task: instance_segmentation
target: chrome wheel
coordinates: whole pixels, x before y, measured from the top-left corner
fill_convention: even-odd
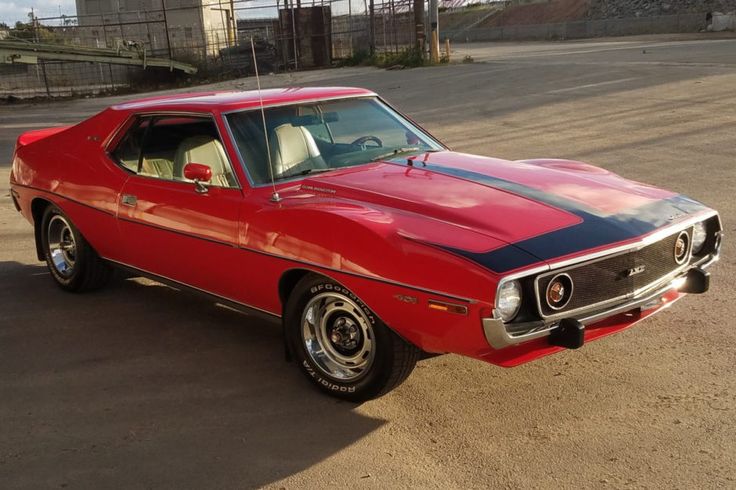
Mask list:
[[[375,358],[375,341],[372,325],[367,315],[354,301],[337,292],[326,292],[316,296],[309,301],[304,310],[301,318],[302,336],[308,355],[314,363],[325,375],[340,381],[354,381],[362,377],[367,373]]]
[[[76,261],[77,246],[73,231],[71,226],[65,218],[59,215],[55,215],[49,221],[47,229],[47,240],[48,249],[51,261],[56,271],[63,277],[68,277],[73,274]]]

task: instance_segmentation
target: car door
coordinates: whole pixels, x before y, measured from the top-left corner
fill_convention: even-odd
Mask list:
[[[224,147],[213,118],[208,115],[159,114],[139,117],[139,122],[132,127],[144,127],[140,138],[141,146],[138,161],[130,164],[129,168],[134,172],[125,184],[120,195],[118,219],[126,265],[227,298],[236,297],[240,287],[238,267],[234,267],[238,259],[238,224],[242,190]],[[185,176],[188,164],[199,164],[210,168],[210,182],[195,182]]]

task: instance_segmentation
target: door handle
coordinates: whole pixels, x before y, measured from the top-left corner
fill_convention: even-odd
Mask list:
[[[123,194],[121,200],[122,204],[128,206],[134,207],[137,203],[137,198],[135,195]]]

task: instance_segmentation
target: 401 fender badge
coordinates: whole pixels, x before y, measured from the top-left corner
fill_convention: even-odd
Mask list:
[[[417,304],[419,300],[415,297],[406,295],[399,294],[392,296],[399,301],[404,303],[411,304]]]

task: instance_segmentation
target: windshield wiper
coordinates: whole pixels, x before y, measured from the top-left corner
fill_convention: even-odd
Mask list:
[[[441,151],[436,149],[424,149],[417,147],[402,147],[394,149],[390,152],[385,153],[378,156],[372,159],[371,161],[374,162],[382,160],[388,157],[392,157],[396,156],[400,154],[412,152],[431,153]]]
[[[274,180],[282,180],[296,177],[303,176],[313,173],[320,173],[335,170],[338,168],[309,168],[307,169],[293,173],[276,177]]]
[[[394,149],[390,152],[385,153],[375,157],[370,161],[374,162],[379,161],[389,157],[395,156],[404,153],[410,152],[421,151],[421,148],[415,147],[402,147]]]

